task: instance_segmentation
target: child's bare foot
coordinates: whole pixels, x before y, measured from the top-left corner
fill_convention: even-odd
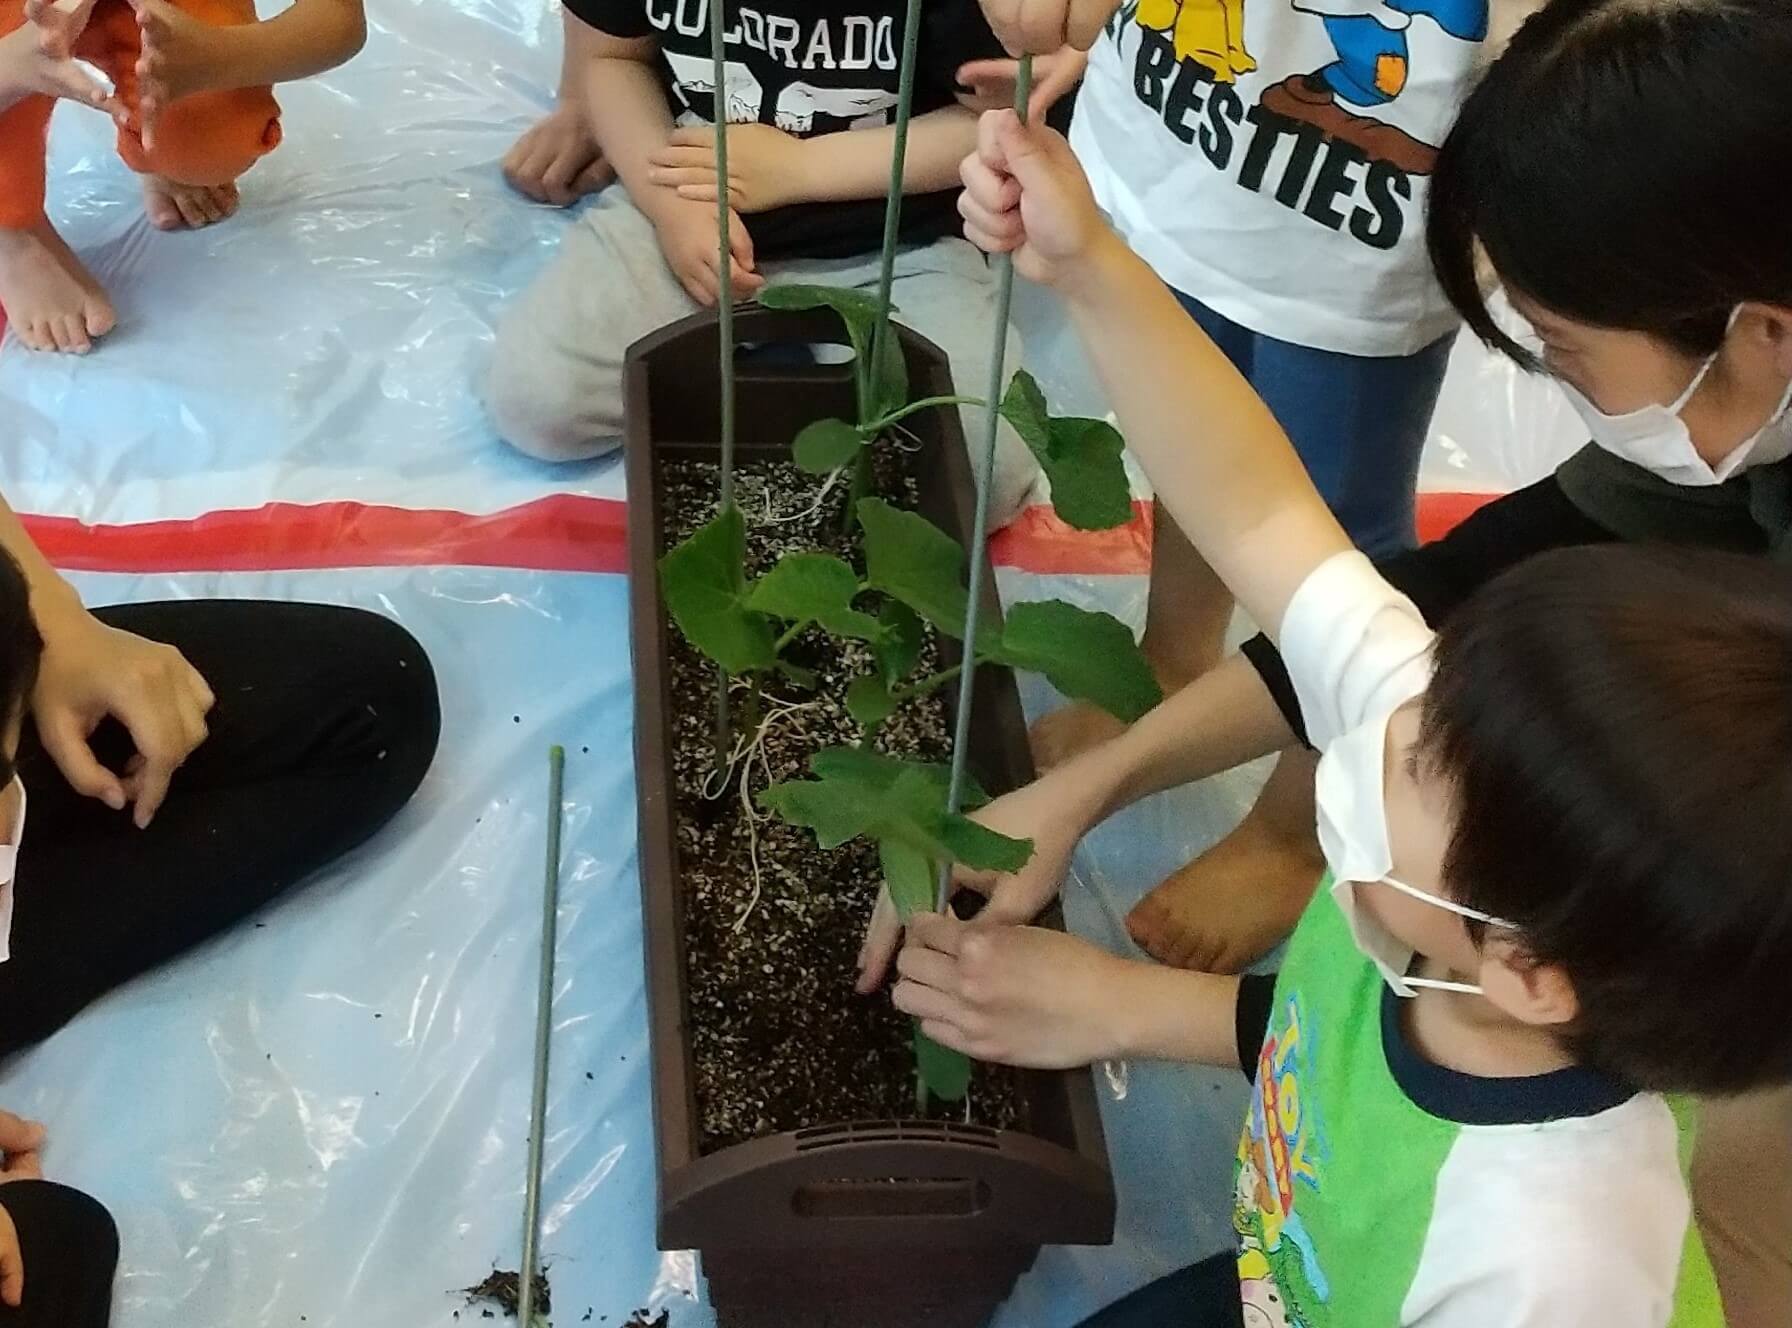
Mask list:
[[[1313,829],[1313,759],[1310,753],[1285,753],[1254,808],[1231,834],[1161,883],[1133,909],[1126,922],[1134,942],[1160,962],[1183,968],[1222,973],[1240,972],[1289,935],[1310,900],[1325,865]]]
[[[145,175],[142,180],[146,213],[152,225],[161,230],[201,229],[227,219],[237,212],[240,201],[238,187],[233,183],[215,187],[183,185],[159,176]]]
[[[116,312],[97,282],[46,220],[30,230],[0,229],[0,304],[16,337],[31,350],[84,354],[92,349],[93,341],[111,331],[116,324]]]
[[[1309,846],[1280,842],[1245,824],[1195,860],[1165,879],[1132,910],[1127,919],[1128,932],[1139,946],[1158,961],[1180,968],[1219,973],[1239,973],[1291,934],[1312,895],[1324,865],[1322,857]]]

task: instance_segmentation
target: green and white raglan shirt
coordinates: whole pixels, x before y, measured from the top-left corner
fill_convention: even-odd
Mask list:
[[[1710,1328],[1722,1325],[1714,1285],[1691,1221],[1681,1149],[1687,1141],[1666,1101],[1579,1066],[1530,1077],[1487,1080],[1426,1062],[1407,1040],[1400,999],[1355,946],[1326,881],[1297,929],[1269,1001],[1250,1111],[1238,1150],[1235,1195],[1241,1290],[1246,1328]],[[1297,592],[1279,633],[1311,735],[1320,747],[1361,722],[1383,722],[1395,707],[1422,692],[1429,675],[1430,633],[1412,604],[1386,584],[1359,553],[1326,562]],[[1258,986],[1241,1003],[1262,1005]]]

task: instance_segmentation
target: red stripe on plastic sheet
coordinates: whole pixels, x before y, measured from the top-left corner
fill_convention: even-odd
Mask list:
[[[626,505],[617,500],[558,494],[489,515],[340,502],[305,505],[276,503],[253,509],[219,511],[190,519],[107,525],[63,517],[25,516],[26,526],[53,564],[70,570],[129,573],[286,570],[444,565],[507,567],[544,571],[619,573],[626,572]],[[1151,505],[1139,502],[1129,525],[1105,532],[1079,532],[1066,527],[1047,506],[1032,507],[991,539],[994,563],[1041,575],[1141,575],[1149,572],[1152,531]],[[1447,493],[1422,495],[1418,506],[1421,540],[1437,539],[1497,494]]]

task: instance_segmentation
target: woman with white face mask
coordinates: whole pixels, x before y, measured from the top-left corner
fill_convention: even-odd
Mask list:
[[[1382,569],[1437,626],[1476,589],[1531,555],[1575,545],[1648,538],[1783,558],[1792,555],[1788,403],[1792,398],[1792,257],[1775,182],[1792,166],[1792,9],[1774,0],[1553,0],[1494,68],[1444,149],[1433,188],[1432,251],[1446,288],[1473,327],[1516,356],[1526,352],[1493,326],[1475,270],[1483,253],[1536,329],[1546,367],[1577,390],[1595,446],[1550,480],[1494,504],[1447,541]],[[1117,1040],[1138,1053],[1152,984],[1163,993],[1166,1037],[1188,1032],[1171,1021],[1178,977],[1167,971],[1134,987],[1105,957],[1089,964],[1097,980],[1082,988],[1072,946],[996,925],[1028,917],[1057,890],[1082,831],[1138,797],[1216,772],[1303,735],[1302,717],[1327,759],[1292,859],[1309,865],[1258,914],[1280,917],[1265,942],[1288,930],[1327,864],[1355,945],[1402,998],[1423,979],[1449,984],[1436,1000],[1473,1000],[1486,979],[1449,964],[1406,965],[1413,952],[1435,958],[1464,927],[1496,947],[1512,916],[1528,931],[1535,921],[1437,891],[1460,846],[1424,834],[1453,814],[1414,774],[1420,710],[1400,651],[1326,675],[1327,651],[1353,652],[1368,635],[1362,625],[1329,621],[1294,644],[1275,600],[1264,614],[1305,674],[1354,679],[1331,697],[1293,688],[1269,641],[1191,686],[1110,746],[991,806],[985,819],[1002,831],[1035,839],[1035,857],[1021,874],[999,880],[977,932],[928,921],[921,949],[956,953],[904,959],[909,995],[941,1022],[966,1021],[991,1045],[1030,1060],[1109,1054]],[[1701,1225],[1718,1263],[1732,1328],[1792,1323],[1792,1174],[1786,1167],[1792,1098],[1777,1089],[1706,1114],[1699,1167]],[[1668,554],[1658,570],[1639,560],[1575,612],[1551,616],[1508,588],[1500,607],[1561,635],[1645,589],[1634,580],[1673,574]],[[1194,968],[1224,943],[1224,913],[1165,920],[1162,900],[1153,930],[1168,959]],[[1784,587],[1766,559],[1733,564],[1738,603],[1772,600]],[[1745,759],[1739,730],[1721,758],[1749,762],[1760,790],[1784,782],[1784,756],[1771,742]],[[1759,863],[1779,851],[1776,820],[1734,830],[1736,852]],[[1525,706],[1492,707],[1482,721],[1520,743],[1539,726]],[[1273,563],[1288,550],[1261,528],[1207,517]],[[1641,722],[1611,756],[1640,763],[1660,736]],[[1667,984],[1693,932],[1646,939],[1664,948],[1660,984]],[[875,928],[865,954],[868,987],[887,965],[888,932]],[[1519,808],[1508,811],[1507,853],[1523,855],[1532,836]],[[1605,1317],[1558,1313],[1553,1322],[1633,1322],[1608,1305]],[[1556,554],[1528,579],[1539,595],[1563,563]],[[1728,960],[1698,979],[1707,988],[1733,979]],[[1228,579],[1256,580],[1265,569],[1236,564]],[[1605,644],[1588,641],[1587,663],[1604,663]],[[1634,996],[1640,1009],[1662,994],[1648,984]],[[1540,859],[1532,875],[1551,883],[1560,875]],[[1709,653],[1688,652],[1689,667],[1709,669]],[[1614,829],[1628,813],[1622,799],[1610,806]],[[1519,684],[1488,677],[1490,695]],[[1614,937],[1635,922],[1613,916]]]

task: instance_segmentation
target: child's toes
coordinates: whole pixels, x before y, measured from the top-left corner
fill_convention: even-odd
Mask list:
[[[87,331],[83,317],[79,314],[69,314],[57,319],[58,327],[57,345],[59,349],[67,353],[82,354],[88,353],[92,347],[91,339]]]
[[[145,193],[145,208],[148,219],[155,228],[165,231],[180,230],[185,224],[180,210],[171,196],[160,191],[150,190]]]
[[[117,324],[117,313],[110,303],[103,298],[90,295],[84,307],[82,320],[89,335],[94,338],[104,337],[114,330]]]

